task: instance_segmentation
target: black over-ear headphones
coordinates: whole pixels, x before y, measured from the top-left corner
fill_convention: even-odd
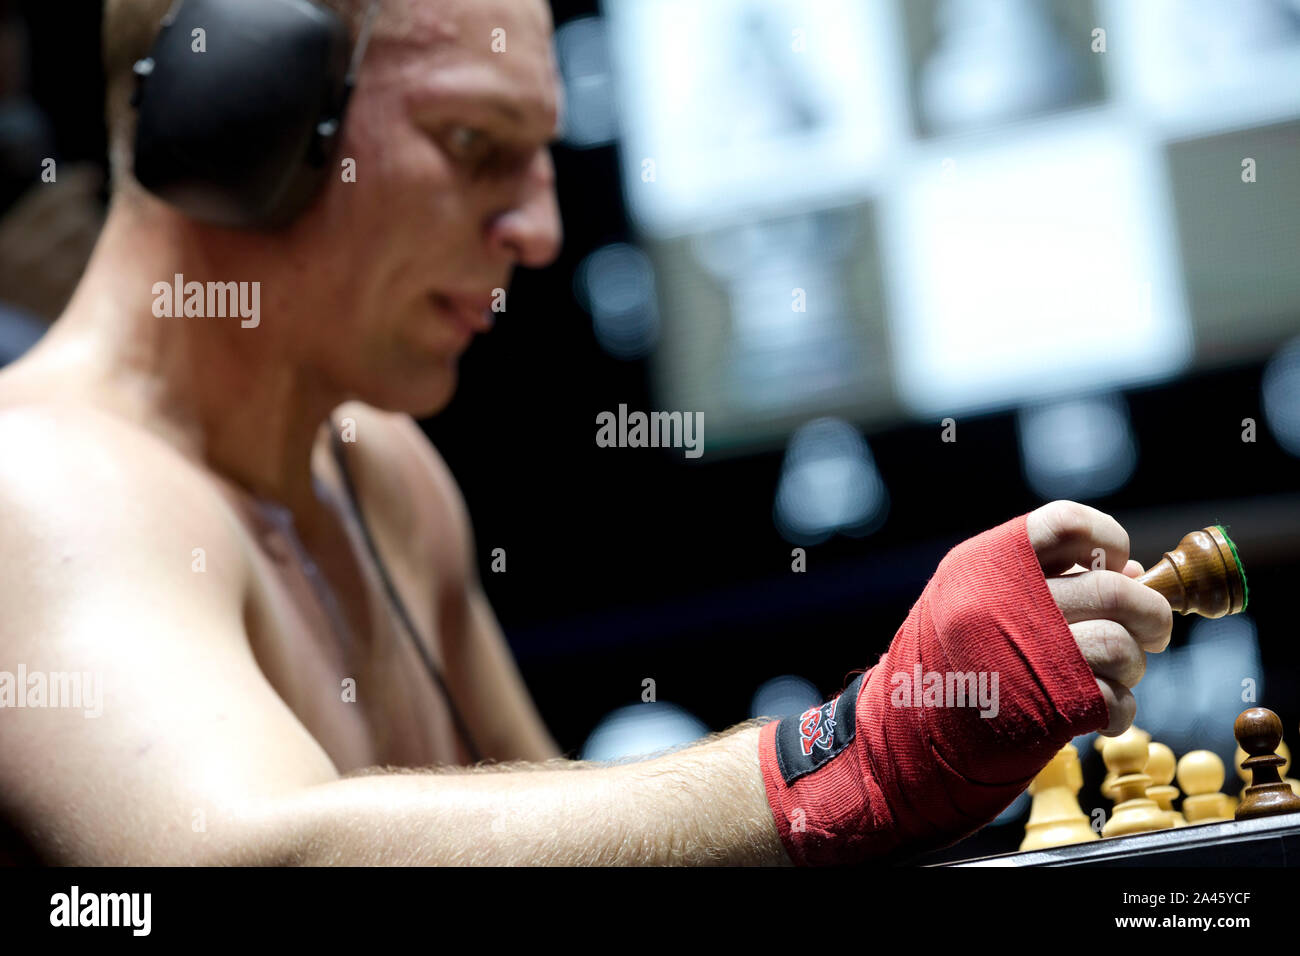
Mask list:
[[[134,65],[138,86],[132,101],[138,110],[133,174],[143,187],[194,219],[215,225],[251,229],[273,229],[287,225],[311,203],[329,174],[358,69],[365,52],[379,0],[371,1],[354,53],[349,60],[348,27],[336,13],[307,0],[178,0],[168,13],[149,56]]]

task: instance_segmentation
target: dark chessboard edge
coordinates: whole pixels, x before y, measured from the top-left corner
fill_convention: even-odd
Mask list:
[[[1263,818],[1196,825],[1113,838],[1082,844],[937,864],[941,867],[1004,867],[1110,865],[1163,865],[1300,866],[1300,812]]]

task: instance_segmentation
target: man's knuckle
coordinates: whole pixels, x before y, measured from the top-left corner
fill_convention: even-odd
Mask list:
[[[1076,502],[1062,499],[1052,502],[1045,507],[1045,519],[1058,542],[1068,543],[1080,540],[1088,536],[1091,523],[1086,507]]]
[[[1093,574],[1093,580],[1096,608],[1099,613],[1108,618],[1120,611],[1123,607],[1123,593],[1121,587],[1122,576],[1115,573],[1104,571],[1099,571]]]
[[[1134,669],[1137,659],[1135,643],[1126,630],[1110,621],[1111,626],[1107,628],[1106,642],[1107,652],[1117,671],[1122,674],[1130,674]]]
[[[1142,589],[1139,607],[1138,626],[1142,643],[1164,643],[1172,633],[1173,621],[1172,608],[1166,600],[1155,592],[1138,585]]]
[[[1173,613],[1172,606],[1162,597],[1160,597],[1156,603],[1157,611],[1157,619],[1161,635],[1166,638],[1172,633],[1173,623]]]
[[[1111,637],[1112,647],[1117,670],[1122,676],[1122,683],[1130,687],[1138,683],[1145,671],[1145,657],[1141,652],[1132,636],[1125,630],[1117,625]]]

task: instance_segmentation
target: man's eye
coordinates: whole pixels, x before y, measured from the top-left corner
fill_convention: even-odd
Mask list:
[[[450,129],[447,139],[450,150],[458,157],[464,159],[477,159],[481,157],[490,144],[487,136],[481,131],[471,127],[463,126],[455,126]]]

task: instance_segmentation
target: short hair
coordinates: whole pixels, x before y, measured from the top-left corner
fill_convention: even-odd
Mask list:
[[[136,61],[147,56],[159,32],[161,23],[175,0],[104,0],[103,49],[106,84],[106,114],[110,164],[115,188],[134,179],[131,174],[136,113],[129,103],[135,87],[133,68]],[[359,29],[359,21],[370,0],[312,0],[319,5],[335,11],[348,23],[354,37]]]

